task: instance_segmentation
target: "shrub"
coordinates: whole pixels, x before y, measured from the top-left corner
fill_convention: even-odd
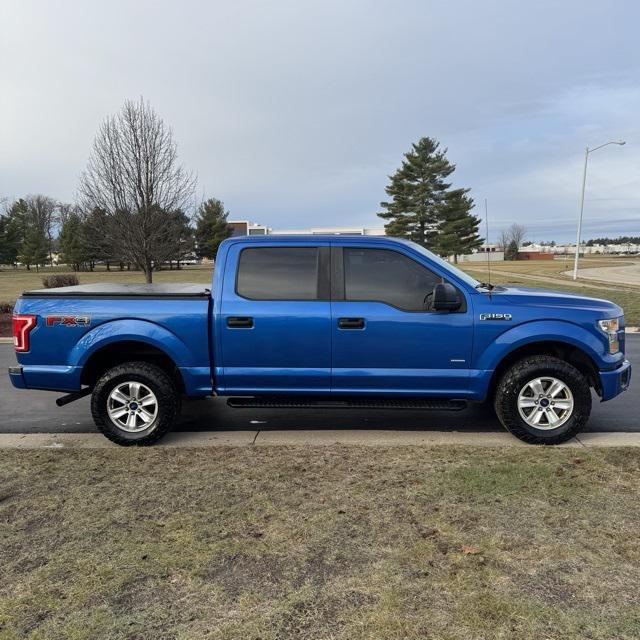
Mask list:
[[[13,311],[13,304],[8,302],[0,302],[0,313],[3,314],[11,314]]]
[[[54,274],[42,278],[42,283],[45,288],[52,288],[79,285],[79,280],[75,274]]]

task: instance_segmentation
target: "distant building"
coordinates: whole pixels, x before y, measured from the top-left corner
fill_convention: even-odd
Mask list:
[[[265,226],[245,220],[246,221],[228,221],[228,223],[232,229],[232,237],[250,235],[265,235],[269,234],[271,230]]]
[[[275,230],[271,230],[269,233],[281,235],[336,235],[359,236],[384,236],[385,232],[384,228],[343,227],[317,227],[319,228],[299,229]]]
[[[484,244],[474,251],[470,254],[459,254],[457,257],[457,262],[471,262],[486,263],[487,261],[496,262],[504,260],[504,253],[497,244]],[[448,261],[454,264],[455,260],[455,256],[449,256]]]
[[[516,260],[554,260],[554,254],[548,251],[542,251],[532,250],[528,247],[524,248],[517,252],[516,256]]]
[[[246,221],[230,221],[228,222],[232,229],[232,236],[257,235],[340,235],[365,236],[384,236],[385,232],[384,228],[342,227],[331,227],[299,229],[274,230],[266,226],[244,220]]]

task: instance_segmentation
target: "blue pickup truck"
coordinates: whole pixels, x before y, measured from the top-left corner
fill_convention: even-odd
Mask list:
[[[179,413],[182,396],[226,396],[232,406],[300,408],[328,406],[459,410],[469,402],[491,401],[502,424],[517,437],[529,443],[558,444],[574,436],[589,420],[593,388],[603,402],[627,389],[632,368],[624,355],[624,321],[622,308],[607,301],[559,292],[482,284],[415,243],[383,237],[307,236],[249,236],[228,239],[220,245],[211,289],[201,285],[126,285],[96,284],[24,292],[16,304],[13,325],[18,364],[8,371],[15,388],[68,392],[56,401],[61,405],[90,394],[94,422],[106,437],[121,445],[149,445],[170,431]]]

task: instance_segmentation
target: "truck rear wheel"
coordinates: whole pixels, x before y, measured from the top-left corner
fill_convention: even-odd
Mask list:
[[[587,380],[583,374],[567,362],[551,356],[532,356],[514,364],[504,375],[500,381],[495,395],[495,407],[498,417],[507,430],[520,439],[531,444],[559,444],[573,438],[585,425],[591,413],[591,391]]]
[[[92,394],[91,409],[95,424],[106,437],[115,443],[124,446],[136,445],[140,446],[153,444],[172,429],[179,412],[179,395],[175,383],[162,368],[147,362],[129,362],[114,367],[103,374],[95,386]]]

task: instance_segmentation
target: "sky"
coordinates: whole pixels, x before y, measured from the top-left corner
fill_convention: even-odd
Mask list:
[[[129,99],[145,98],[173,130],[181,163],[198,176],[197,200],[214,196],[224,201],[232,219],[248,219],[278,229],[330,226],[383,226],[377,215],[388,180],[413,142],[426,135],[438,139],[457,168],[452,177],[455,187],[468,187],[482,216],[487,197],[491,240],[513,221],[526,225],[529,239],[569,241],[575,237],[585,147],[623,138],[626,146],[609,146],[589,156],[583,238],[640,233],[640,2],[612,0],[501,0],[341,0],[131,1],[4,0],[0,5],[0,198],[43,193],[65,202],[73,201],[99,123]]]

